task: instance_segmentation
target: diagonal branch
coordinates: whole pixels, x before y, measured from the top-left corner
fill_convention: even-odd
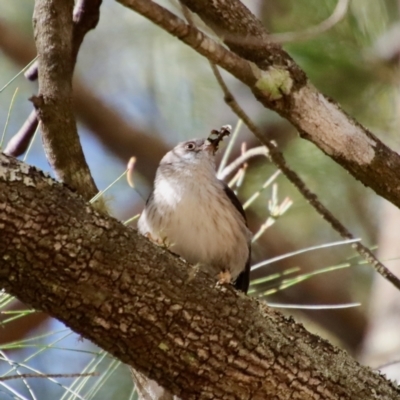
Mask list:
[[[268,42],[268,34],[253,14],[237,0],[187,0],[181,1],[201,17],[207,24],[220,34],[223,40],[233,51],[228,50],[194,27],[189,25],[172,13],[150,0],[116,0],[122,4],[136,11],[178,38],[214,63],[225,69],[248,86],[259,101],[291,122],[298,130],[302,137],[312,142],[364,184],[400,208],[400,176],[397,172],[400,168],[400,156],[385,145],[374,135],[351,118],[334,102],[326,98],[309,83],[304,73],[278,44]]]
[[[224,81],[217,67],[211,63],[211,67],[216,78],[224,94],[225,101],[232,110],[246,125],[249,129],[267,148],[269,152],[269,156],[272,161],[282,172],[286,177],[297,189],[323,219],[329,223],[333,229],[337,231],[344,239],[356,239],[353,235],[318,199],[317,195],[308,188],[305,183],[295,171],[288,166],[283,154],[272,141],[266,139],[262,133],[237,102]],[[354,242],[351,246],[383,277],[390,282],[400,291],[400,279],[394,274],[381,262],[376,257],[369,248],[358,242]]]
[[[189,399],[248,399],[259,400],[268,398],[308,400],[312,398],[339,400],[400,400],[400,389],[375,372],[361,366],[343,351],[306,331],[302,326],[259,302],[237,292],[231,287],[216,286],[213,278],[191,266],[165,250],[156,246],[133,230],[125,227],[115,219],[98,214],[79,196],[34,168],[6,156],[0,156],[0,286],[23,301],[56,317],[74,330],[182,398]]]

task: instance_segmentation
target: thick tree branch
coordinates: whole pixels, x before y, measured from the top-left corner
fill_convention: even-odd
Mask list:
[[[189,399],[309,399],[389,400],[400,399],[400,390],[381,376],[359,365],[344,352],[308,332],[304,328],[254,300],[236,292],[233,288],[216,286],[212,278],[155,245],[115,220],[98,214],[79,196],[34,168],[0,154],[0,286],[23,301],[56,317],[78,332],[182,398]]]
[[[49,162],[59,178],[84,196],[87,200],[93,197],[98,191],[89,170],[80,144],[73,112],[72,99],[72,78],[74,62],[72,47],[72,34],[73,28],[72,15],[74,0],[36,0],[33,19],[36,45],[39,58],[39,95],[32,98],[41,124],[42,136],[44,148]]]
[[[77,0],[74,7],[73,14],[72,48],[72,62],[74,68],[75,67],[80,47],[86,34],[97,26],[100,16],[100,7],[103,0]],[[33,81],[38,78],[38,64],[36,61],[25,73],[26,78]]]
[[[80,47],[87,32],[96,27],[99,19],[101,0],[77,0],[74,7],[73,16],[72,47],[72,68],[74,68],[76,63]],[[26,151],[29,144],[32,139],[38,125],[38,117],[35,109],[29,116],[18,132],[14,136],[10,141],[5,152],[12,155],[17,156],[21,155]],[[38,78],[38,60],[25,72],[25,76],[29,79],[33,81]],[[26,51],[26,47],[24,47],[24,55]],[[13,34],[13,42],[15,40]]]
[[[267,33],[253,14],[237,0],[228,1],[218,0],[184,0],[183,3],[196,13],[219,34],[224,41],[233,51],[230,51],[167,10],[150,0],[116,0],[141,14],[187,44],[214,63],[220,66],[250,87],[257,99],[265,106],[277,112],[292,123],[299,131],[302,137],[312,142],[347,170],[357,179],[400,208],[400,176],[397,172],[400,168],[400,156],[382,143],[378,138],[347,115],[338,105],[321,94],[308,82],[304,73],[278,44],[269,42]]]

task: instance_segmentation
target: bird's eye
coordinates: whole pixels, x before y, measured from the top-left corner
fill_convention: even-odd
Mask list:
[[[186,144],[185,147],[186,150],[192,151],[194,150],[196,146],[195,147],[195,143],[191,142],[190,142]]]

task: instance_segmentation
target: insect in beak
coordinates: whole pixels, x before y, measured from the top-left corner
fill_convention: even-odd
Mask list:
[[[217,152],[218,148],[215,143],[207,139],[204,143],[203,147],[204,149],[205,150],[213,155]]]
[[[219,130],[212,130],[210,134],[204,144],[205,148],[213,154],[215,154],[218,149],[219,145],[219,143],[223,140],[225,136],[229,136],[231,132],[231,128],[232,129],[230,125],[224,125],[226,126],[222,126]]]

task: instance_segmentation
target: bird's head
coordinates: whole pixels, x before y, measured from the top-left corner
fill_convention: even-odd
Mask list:
[[[211,175],[215,176],[215,155],[221,142],[225,136],[229,136],[231,129],[230,125],[226,125],[217,130],[213,130],[207,139],[194,139],[180,143],[173,149],[164,156],[160,163],[159,172],[165,175],[172,175],[181,174],[182,176]]]
[[[196,169],[211,168],[215,171],[215,154],[218,148],[215,144],[206,139],[194,139],[180,143],[163,157],[160,163],[160,167],[167,169],[180,169],[178,170],[186,169],[191,170]]]

